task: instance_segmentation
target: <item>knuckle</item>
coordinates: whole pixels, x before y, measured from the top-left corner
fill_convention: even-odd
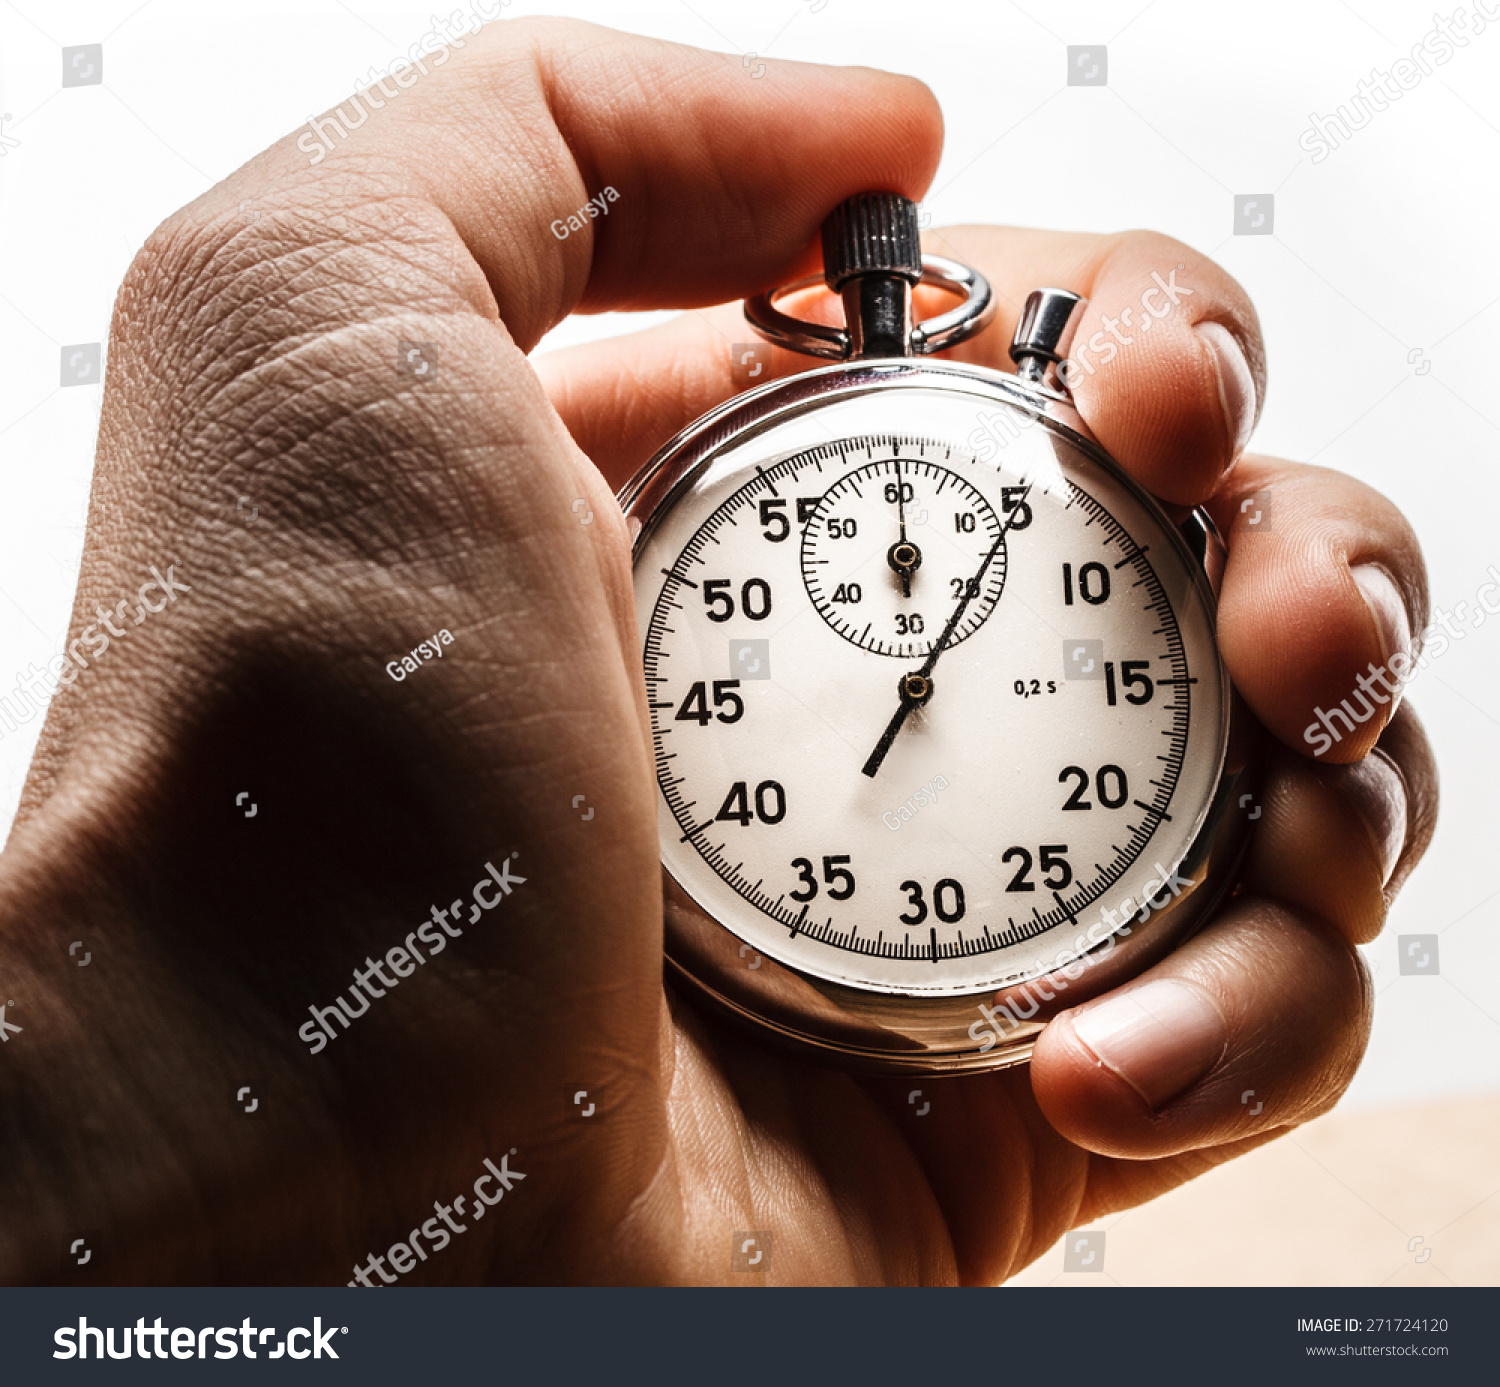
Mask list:
[[[341,174],[339,195],[319,203],[303,185],[276,199],[262,195],[254,218],[236,215],[238,197],[215,194],[174,214],[151,234],[127,271],[118,300],[99,466],[102,486],[150,517],[158,534],[175,534],[198,571],[230,577],[244,561],[237,498],[252,495],[268,524],[253,533],[258,552],[299,591],[302,570],[380,555],[387,560],[454,553],[476,523],[496,521],[498,472],[457,479],[458,459],[511,458],[539,443],[515,407],[514,351],[485,308],[487,289],[448,221],[424,199],[353,188]],[[270,603],[276,609],[307,600],[304,593]]]
[[[407,395],[395,370],[398,340],[430,341],[440,323],[472,310],[471,286],[457,281],[443,239],[452,237],[434,208],[419,199],[398,197],[344,199],[327,206],[296,202],[264,207],[252,220],[195,204],[173,215],[152,233],[128,269],[117,304],[112,340],[122,367],[118,380],[126,415],[136,414],[148,393],[155,446],[167,440],[178,468],[219,468],[238,453],[246,460],[269,461],[286,449],[265,446],[267,426],[288,427],[294,403],[297,424],[282,442],[326,429],[338,415],[369,406],[378,397]]]

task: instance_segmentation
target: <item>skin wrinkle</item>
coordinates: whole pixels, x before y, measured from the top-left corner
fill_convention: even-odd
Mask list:
[[[1023,1210],[1023,1220],[1013,1246],[1024,1249],[1023,1260],[1012,1260],[1009,1274],[1013,1274],[1042,1254],[1054,1239],[1047,1238],[1033,1212],[1034,1202],[1028,1195],[1036,1188],[1040,1157],[1035,1148],[1029,1145],[1025,1147],[1026,1157],[1025,1179],[1016,1201]],[[1063,1196],[1064,1207],[1071,1210],[1071,1216],[1064,1218],[1069,1228],[1084,1220],[1080,1212],[1089,1186],[1088,1176],[1094,1161],[1089,1161],[1067,1164],[1070,1172],[1076,1171],[1068,1181],[1069,1192]]]
[[[1258,889],[1274,899],[1287,893],[1278,887],[1279,877],[1290,872],[1313,873],[1321,870],[1326,852],[1309,852],[1296,827],[1312,813],[1328,824],[1328,851],[1367,852],[1368,878],[1356,889],[1347,888],[1330,898],[1320,917],[1355,944],[1369,943],[1384,924],[1388,903],[1380,888],[1381,854],[1370,827],[1337,783],[1338,770],[1324,771],[1279,752],[1263,801],[1268,817],[1258,841],[1253,846],[1248,875]],[[1407,801],[1413,799],[1408,786]]]
[[[394,328],[389,340],[391,345],[402,331],[430,331],[428,314],[405,311],[384,314],[374,319],[304,334],[294,343],[280,342],[278,352],[247,369],[237,370],[218,383],[204,382],[210,392],[184,414],[189,418],[204,414],[222,403],[234,409],[237,393],[253,395],[275,381],[274,372],[299,364],[318,350],[337,351],[345,340],[361,342],[377,331],[384,333]],[[369,370],[388,370],[395,375],[394,353],[386,352],[383,356],[370,355]],[[349,377],[346,372],[326,374],[321,384],[344,385]],[[184,438],[184,446],[192,447],[192,439]],[[280,412],[293,413],[293,409],[283,408]],[[383,346],[388,344],[383,335],[380,339]]]
[[[826,1148],[831,1143],[811,1138],[823,1136],[820,1128],[824,1112],[820,1101],[816,1114],[810,1106],[799,1110],[784,1092],[777,1092],[783,1103],[777,1117],[802,1139],[800,1145],[807,1147],[807,1157],[798,1159],[797,1146],[788,1141],[778,1141],[769,1130],[758,1140],[751,1138],[763,1173],[772,1165],[765,1157],[768,1153],[775,1157],[775,1169],[781,1178],[777,1181],[763,1181],[773,1193],[778,1185],[790,1191],[797,1204],[815,1206],[829,1203],[840,1215],[831,1221],[830,1240],[836,1240],[841,1253],[840,1263],[855,1268],[854,1282],[868,1285],[861,1263],[871,1260],[868,1251],[858,1246],[853,1219],[845,1201],[839,1198],[841,1167],[836,1159],[830,1160],[826,1171],[820,1168],[814,1156],[820,1146]],[[878,1247],[873,1258],[879,1264]],[[843,1083],[852,1087],[848,1078]]]
[[[431,452],[434,462],[434,471],[442,455],[442,445],[437,440],[440,435],[442,421],[439,401],[417,403],[408,397],[398,402],[385,397],[379,397],[368,402],[352,412],[346,406],[331,413],[325,423],[310,431],[304,427],[305,443],[294,450],[283,449],[280,456],[288,458],[306,453],[309,447],[318,440],[325,430],[332,429],[343,431],[358,420],[361,413],[388,410],[399,404],[404,411],[409,411],[414,405],[419,412],[426,409],[432,413],[433,442],[424,446]],[[294,412],[305,396],[297,396],[290,409],[279,405],[275,413],[278,419]],[[371,438],[380,437],[386,439],[388,448],[389,430],[375,425],[370,434]],[[402,475],[387,467],[382,467],[380,475]],[[447,538],[445,521],[434,529]],[[490,447],[506,445],[500,440],[490,440]],[[414,474],[403,474],[409,482]],[[363,328],[349,330],[355,333],[363,332]],[[325,344],[328,339],[319,339]]]
[[[186,300],[193,306],[187,321],[192,340],[207,352],[207,340],[216,330],[238,340],[243,337],[241,318],[258,328],[266,324],[268,303],[289,309],[307,302],[295,284],[283,282],[278,273],[283,257],[292,256],[305,261],[298,273],[335,273],[349,255],[361,254],[377,265],[411,258],[410,269],[423,267],[418,251],[429,260],[433,251],[444,247],[451,224],[436,208],[426,208],[424,220],[434,227],[421,247],[407,248],[402,241],[377,240],[411,231],[421,223],[415,216],[403,220],[398,214],[403,206],[417,207],[414,200],[406,196],[397,202],[388,198],[377,204],[384,220],[362,225],[347,215],[338,219],[366,233],[368,242],[340,236],[334,244],[342,248],[329,255],[328,241],[304,239],[256,266],[253,274],[246,275],[238,264],[217,265],[224,246],[250,233],[244,230],[232,232],[226,244],[220,223],[198,230],[177,219],[152,234],[166,243],[147,263],[152,273],[144,291],[155,305],[174,276],[159,268],[162,260],[197,262],[211,281]],[[372,279],[369,263],[343,280],[320,286],[320,295],[337,295],[339,288],[358,290],[367,299]],[[439,287],[457,303],[468,301],[449,282],[429,277],[430,287],[421,288],[424,297]],[[298,336],[315,336],[329,326],[345,324],[346,316],[308,324]],[[332,221],[308,222],[305,216],[298,226],[337,234],[338,228]],[[283,335],[267,333],[265,345],[282,345]],[[222,374],[236,374],[232,360]],[[128,278],[123,294],[131,293],[133,281]],[[264,293],[255,292],[259,284],[268,285]],[[209,354],[210,367],[218,357]],[[202,330],[206,319],[211,330]]]

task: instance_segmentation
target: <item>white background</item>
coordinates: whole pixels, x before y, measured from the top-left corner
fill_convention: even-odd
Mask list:
[[[1393,496],[1411,518],[1426,549],[1437,604],[1470,601],[1500,554],[1495,528],[1500,308],[1496,173],[1500,166],[1500,22],[1480,34],[1318,165],[1298,145],[1310,115],[1349,102],[1360,78],[1408,53],[1433,24],[1431,5],[1362,0],[1044,4],[768,0],[764,3],[538,4],[513,0],[504,16],[561,12],[716,50],[910,71],[935,89],[947,118],[947,150],[926,205],[935,222],[982,221],[1101,231],[1150,226],[1216,256],[1252,293],[1267,337],[1272,383],[1256,447],[1352,472]],[[0,693],[61,648],[81,548],[100,387],[59,388],[60,347],[105,340],[114,292],[135,250],[156,223],[278,137],[351,94],[373,66],[384,70],[430,27],[429,14],[361,3],[2,3],[0,41],[0,156]],[[1412,693],[1438,750],[1445,796],[1438,838],[1369,955],[1379,993],[1371,1050],[1345,1104],[1371,1105],[1500,1088],[1500,950],[1495,937],[1500,619],[1470,632],[1417,680]],[[10,821],[40,720],[0,740],[0,824]],[[1441,977],[1398,977],[1396,934],[1440,934]],[[61,89],[61,46],[104,42],[104,84]],[[1108,87],[1067,87],[1067,44],[1108,45]],[[1274,236],[1233,236],[1233,197],[1274,193]],[[570,320],[551,343],[622,331],[617,317]]]

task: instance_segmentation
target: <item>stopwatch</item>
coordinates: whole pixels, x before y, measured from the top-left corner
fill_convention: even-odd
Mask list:
[[[835,362],[746,390],[672,438],[619,496],[633,537],[634,589],[657,778],[668,976],[765,1037],[832,1066],[879,1071],[958,1072],[1023,1063],[1050,1017],[1136,974],[1193,932],[1233,886],[1248,834],[1252,760],[1231,753],[1232,690],[1215,642],[1215,601],[1225,548],[1205,513],[1164,507],[1124,473],[1091,436],[1067,391],[1067,352],[1085,300],[1063,288],[1030,294],[1010,348],[1016,374],[928,358],[978,332],[994,317],[990,286],[973,268],[921,252],[915,205],[892,193],[863,193],[838,206],[823,225],[823,286],[842,301],[844,327],[793,318],[778,305],[791,293],[816,292],[816,275],[746,301],[746,321],[768,342]],[[961,300],[943,316],[913,321],[913,288],[925,282]]]

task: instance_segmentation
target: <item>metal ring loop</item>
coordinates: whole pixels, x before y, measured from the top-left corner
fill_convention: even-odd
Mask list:
[[[981,331],[993,318],[996,306],[988,281],[982,274],[959,262],[924,253],[922,284],[964,295],[964,301],[949,312],[913,325],[909,348],[913,355],[931,354],[950,348]],[[851,340],[847,329],[792,317],[775,306],[778,299],[823,283],[822,274],[813,274],[745,300],[745,319],[762,338],[778,346],[807,355],[843,361],[851,356]]]

